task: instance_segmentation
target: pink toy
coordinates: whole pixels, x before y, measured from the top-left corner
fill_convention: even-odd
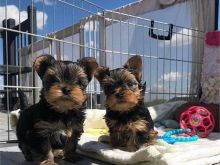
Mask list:
[[[180,127],[186,129],[188,128],[191,129],[191,132],[188,132],[189,135],[197,134],[198,136],[203,138],[208,136],[213,130],[215,125],[215,121],[213,115],[205,108],[201,106],[192,106],[182,113],[180,117]]]

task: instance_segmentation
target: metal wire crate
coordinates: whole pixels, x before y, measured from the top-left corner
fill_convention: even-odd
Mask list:
[[[32,64],[35,58],[40,55],[45,53],[52,54],[56,59],[77,61],[76,60],[85,56],[90,56],[95,57],[100,65],[107,66],[111,69],[123,66],[127,59],[137,54],[141,56],[143,61],[143,79],[147,84],[145,99],[146,106],[154,105],[172,100],[183,99],[192,100],[198,97],[200,85],[200,77],[202,61],[202,50],[198,43],[203,43],[204,37],[203,31],[179,26],[121,12],[120,10],[107,10],[87,0],[80,0],[74,1],[65,0],[46,1],[37,7],[34,1],[28,1],[27,17],[26,20],[20,11],[15,20],[10,19],[8,12],[9,8],[5,7],[5,22],[0,27],[0,31],[2,38],[2,52],[3,60],[0,66],[1,79],[0,80],[0,96],[1,112],[0,121],[1,134],[0,141],[8,141],[16,139],[10,127],[9,112],[19,108],[19,98],[17,92],[18,89],[22,89],[28,98],[29,104],[35,104],[39,99],[39,93],[41,86],[41,81],[32,68]],[[104,95],[97,80],[93,79],[87,89],[88,95],[88,108],[97,108],[104,109]],[[18,10],[21,10],[21,6],[24,1],[18,0],[16,5]],[[5,0],[1,5],[7,6],[7,0]],[[46,22],[50,24],[50,29],[45,26]],[[48,19],[49,13],[51,17]],[[45,4],[50,2],[50,5]],[[196,52],[196,59],[194,55]]]

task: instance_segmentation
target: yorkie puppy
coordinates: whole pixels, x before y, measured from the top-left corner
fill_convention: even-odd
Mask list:
[[[86,57],[76,62],[55,60],[51,55],[43,55],[38,57],[37,57],[34,63],[34,68],[38,74],[42,81],[43,86],[41,92],[40,101],[36,104],[22,111],[18,120],[16,131],[19,147],[23,153],[26,160],[33,161],[38,164],[43,164],[52,165],[57,164],[53,161],[55,156],[64,156],[64,158],[70,161],[75,161],[74,154],[79,138],[83,131],[83,124],[85,117],[84,111],[86,107],[86,88],[94,73],[98,65],[95,59],[90,57]]]
[[[140,56],[134,56],[127,61],[123,68],[118,68],[113,70],[103,67],[99,67],[96,71],[95,76],[99,81],[104,92],[106,96],[106,113],[105,117],[106,123],[109,129],[110,136],[110,140],[112,147],[119,148],[123,149],[127,151],[137,151],[140,147],[147,146],[154,143],[157,133],[154,129],[154,124],[152,119],[148,110],[144,105],[144,98],[146,83],[142,84],[141,82],[142,72],[142,61]]]

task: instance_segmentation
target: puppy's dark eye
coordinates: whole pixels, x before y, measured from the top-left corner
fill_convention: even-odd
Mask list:
[[[111,91],[109,92],[113,92],[114,88],[115,88],[115,84],[113,83],[108,83],[110,84],[106,85],[106,90]]]
[[[77,83],[80,87],[85,88],[87,87],[87,81],[80,79],[77,81]]]
[[[109,85],[109,89],[114,89],[115,87],[116,86],[112,83],[110,84]]]
[[[52,75],[49,79],[50,82],[53,83],[59,83],[60,81],[57,77],[53,76]]]
[[[135,82],[131,82],[131,81],[127,83],[128,87],[134,87],[138,84]]]
[[[129,87],[133,86],[133,83],[132,82],[128,82],[127,84]]]

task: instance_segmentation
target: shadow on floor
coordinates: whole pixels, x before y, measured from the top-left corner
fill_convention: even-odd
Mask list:
[[[12,151],[8,152],[0,151],[0,165],[33,165],[33,162],[29,162],[25,161],[23,156],[22,153],[18,152],[10,152]],[[69,162],[62,160],[56,160],[56,161],[59,165],[99,165],[99,163],[97,164],[97,162],[91,162],[91,160],[87,158],[83,158],[78,161],[74,163]],[[101,162],[100,165],[102,164]]]
[[[0,143],[0,165],[32,165],[33,163],[34,162],[29,162],[25,161],[24,157],[19,148],[18,147],[17,143]],[[91,159],[87,157],[82,156],[77,154],[80,158],[78,162],[73,163],[62,160],[56,160],[56,162],[60,165],[107,165],[107,164],[94,159]]]
[[[0,151],[0,164],[3,165],[19,165],[17,164],[22,165],[30,165],[33,163],[26,162],[23,157],[22,153],[18,152],[10,152],[12,151],[8,152]]]

